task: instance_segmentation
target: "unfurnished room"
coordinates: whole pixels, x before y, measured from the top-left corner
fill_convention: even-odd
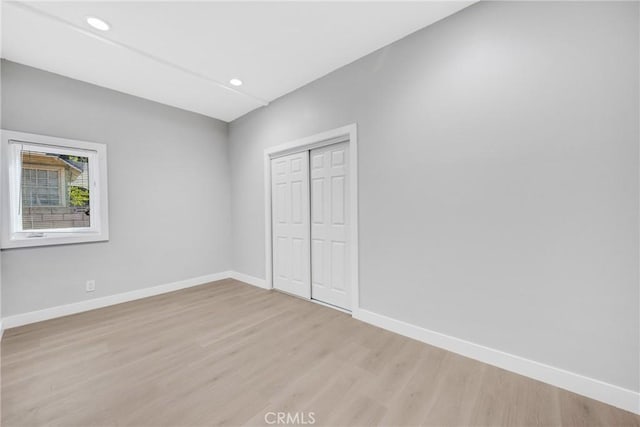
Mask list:
[[[0,425],[8,427],[51,426],[197,427],[202,426],[630,426],[640,427],[640,1],[60,1],[0,0]]]

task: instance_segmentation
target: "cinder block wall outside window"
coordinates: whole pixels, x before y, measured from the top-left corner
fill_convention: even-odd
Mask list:
[[[85,213],[87,207],[24,207],[22,216],[23,226],[24,230],[33,229],[63,228],[72,227],[90,227],[90,216]]]

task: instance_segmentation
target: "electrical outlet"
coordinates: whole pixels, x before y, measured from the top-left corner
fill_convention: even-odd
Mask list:
[[[95,291],[95,280],[88,280],[86,283],[86,292],[91,292]]]

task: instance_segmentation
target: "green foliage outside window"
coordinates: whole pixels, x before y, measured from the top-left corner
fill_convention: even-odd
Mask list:
[[[72,206],[81,207],[88,206],[90,198],[89,195],[89,190],[81,187],[75,186],[71,186],[69,189],[70,202]]]

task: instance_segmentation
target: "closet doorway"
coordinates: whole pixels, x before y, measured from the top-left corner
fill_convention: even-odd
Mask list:
[[[357,157],[355,124],[282,145],[265,151],[265,196],[267,279],[268,287],[343,310],[353,312],[358,305],[357,236]]]

